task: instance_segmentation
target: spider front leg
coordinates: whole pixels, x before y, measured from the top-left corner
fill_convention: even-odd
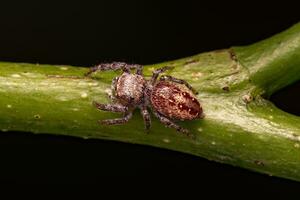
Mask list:
[[[168,75],[163,75],[165,76],[160,77],[160,80],[164,80],[173,82],[181,84],[183,84],[188,88],[195,94],[198,94],[198,92],[187,82],[185,80],[179,79],[176,78]]]
[[[136,64],[129,64],[122,62],[113,62],[111,63],[103,63],[90,68],[88,72],[84,75],[88,76],[97,71],[117,70],[121,69],[125,72],[130,73],[130,69],[137,69],[137,72],[135,73],[142,75],[143,66]]]
[[[103,104],[93,101],[93,105],[100,110],[115,112],[120,112],[124,113],[128,111],[128,107],[122,106],[124,105],[116,104]]]
[[[185,129],[171,121],[171,120],[163,116],[157,112],[153,111],[155,112],[153,112],[154,114],[161,122],[162,123],[165,125],[170,128],[175,128],[177,131],[189,136],[190,136],[189,133],[190,132],[186,129]]]
[[[129,121],[129,120],[132,116],[132,112],[127,112],[129,113],[125,113],[124,116],[125,117],[112,119],[101,120],[97,121],[101,124],[106,125],[116,125],[123,124]]]

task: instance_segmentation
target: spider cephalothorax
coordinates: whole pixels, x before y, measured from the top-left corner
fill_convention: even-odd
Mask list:
[[[146,80],[142,75],[143,66],[139,65],[131,65],[119,62],[115,62],[111,63],[104,63],[91,68],[87,75],[97,71],[113,70],[122,69],[123,73],[119,76],[114,78],[112,82],[112,94],[110,97],[114,103],[112,104],[104,104],[96,102],[93,102],[98,109],[107,111],[124,113],[124,117],[120,118],[103,120],[99,121],[102,124],[112,125],[117,124],[122,124],[128,121],[132,117],[132,113],[135,108],[139,108],[144,119],[146,131],[148,131],[151,125],[150,115],[147,109],[147,106],[151,108],[154,115],[164,124],[168,127],[175,128],[177,131],[188,134],[188,130],[181,127],[173,122],[172,120],[191,120],[199,118],[203,118],[203,113],[202,108],[195,95],[195,91],[186,81],[170,76],[162,76],[157,81],[159,74],[171,68],[172,67],[165,67],[155,70],[150,80]],[[132,75],[130,69],[136,69],[136,73]]]

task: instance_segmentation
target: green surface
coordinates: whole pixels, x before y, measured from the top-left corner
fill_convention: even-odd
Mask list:
[[[107,94],[110,90],[111,79],[121,72],[104,72],[94,74],[92,78],[84,77],[88,69],[80,67],[11,63],[0,63],[0,130],[5,131],[26,131],[36,133],[46,133],[68,135],[84,138],[97,138],[149,145],[184,152],[220,162],[242,167],[272,175],[300,180],[300,118],[284,112],[262,97],[268,97],[277,90],[297,81],[300,77],[300,23],[286,31],[268,39],[249,46],[232,48],[205,53],[182,59],[153,65],[145,67],[145,75],[149,79],[153,70],[166,65],[175,67],[166,74],[187,80],[199,93],[198,98],[203,106],[205,119],[178,123],[184,127],[189,129],[195,137],[195,139],[179,134],[175,130],[165,127],[152,115],[153,124],[149,134],[145,134],[143,121],[138,109],[134,114],[133,119],[124,125],[110,126],[99,125],[96,120],[119,117],[119,114],[96,110],[92,105],[93,100],[104,103],[109,101]]]

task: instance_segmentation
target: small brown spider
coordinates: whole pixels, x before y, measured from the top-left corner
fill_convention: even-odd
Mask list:
[[[172,119],[179,120],[192,120],[198,118],[203,118],[203,110],[195,95],[196,93],[192,87],[186,81],[175,78],[171,76],[161,76],[159,80],[157,80],[160,73],[172,68],[167,66],[154,71],[151,80],[146,80],[143,76],[143,66],[134,64],[132,65],[120,62],[114,62],[112,63],[104,63],[91,68],[90,71],[85,75],[89,75],[96,71],[115,70],[122,69],[123,73],[119,76],[114,78],[112,82],[112,94],[110,97],[114,103],[112,104],[105,104],[94,102],[93,103],[98,109],[107,111],[124,113],[124,117],[120,118],[102,120],[98,121],[102,124],[111,125],[126,123],[132,116],[133,110],[138,107],[141,111],[145,124],[145,129],[148,131],[151,125],[150,115],[146,107],[150,107],[155,116],[164,124],[168,127],[174,128],[181,133],[188,134],[188,130],[181,127],[173,122]],[[136,74],[131,74],[130,69],[136,69]]]

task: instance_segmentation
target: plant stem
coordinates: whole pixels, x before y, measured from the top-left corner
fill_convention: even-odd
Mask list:
[[[0,63],[0,130],[5,131],[26,131],[36,133],[45,133],[75,136],[85,138],[97,138],[149,145],[184,152],[209,159],[277,176],[300,180],[300,118],[279,110],[261,95],[268,96],[277,90],[300,79],[300,23],[286,31],[271,38],[246,47],[235,47],[230,49],[205,53],[182,59],[149,66],[145,66],[144,74],[149,78],[153,70],[165,65],[175,66],[168,74],[188,81],[199,93],[198,97],[204,109],[205,119],[178,123],[191,131],[195,139],[184,136],[171,129],[165,127],[156,119],[152,116],[152,126],[149,134],[145,133],[142,119],[139,112],[135,112],[133,118],[127,124],[116,126],[106,126],[97,124],[98,120],[118,117],[120,114],[100,111],[92,107],[92,100],[104,103],[109,102],[107,95],[110,91],[111,80],[120,72],[104,72],[95,74],[92,78],[83,76],[89,69],[80,67],[44,65],[13,63]]]
[[[266,95],[270,95],[276,91],[298,80],[299,80],[300,68],[300,59],[300,23],[295,25],[286,31],[276,35],[270,38],[254,44],[244,47],[240,47],[234,48],[240,63],[248,68],[250,73],[250,77],[253,83],[265,90]]]

